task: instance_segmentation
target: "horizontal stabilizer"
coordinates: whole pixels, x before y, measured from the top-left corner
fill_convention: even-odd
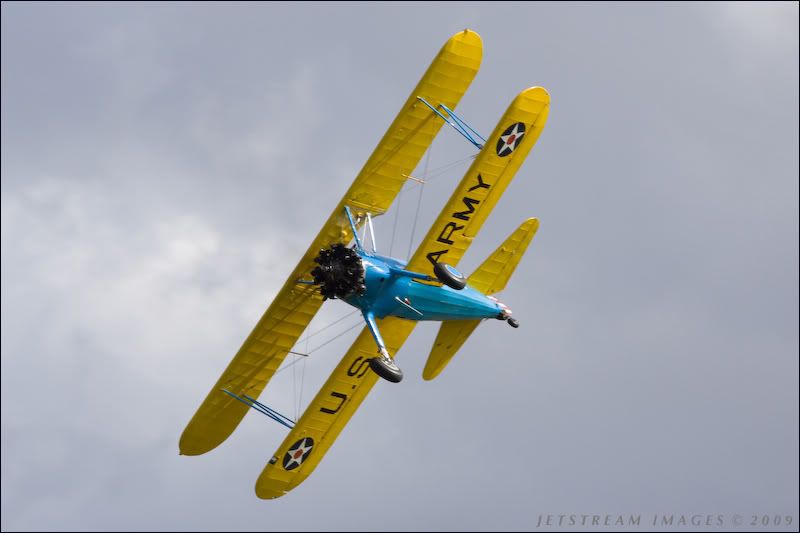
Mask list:
[[[494,294],[503,290],[529,245],[539,226],[539,221],[535,218],[530,218],[521,224],[519,228],[506,239],[480,266],[468,279],[467,283],[471,287],[487,295]]]
[[[426,380],[431,380],[438,376],[466,340],[480,323],[481,319],[474,320],[461,320],[447,321],[443,322],[423,371],[423,378]]]

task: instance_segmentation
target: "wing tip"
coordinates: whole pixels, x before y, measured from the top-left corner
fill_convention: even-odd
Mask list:
[[[289,491],[280,491],[272,489],[260,489],[257,484],[255,491],[257,497],[263,500],[271,500],[276,499],[285,495]]]
[[[451,38],[457,38],[468,39],[476,41],[482,44],[482,39],[480,35],[475,31],[469,28],[464,28],[463,30],[453,35]]]
[[[179,440],[179,455],[196,456],[204,454],[216,448],[223,441],[215,442],[207,438],[203,439],[199,439],[189,431],[188,426]]]
[[[441,368],[434,367],[433,365],[428,366],[428,363],[423,370],[422,376],[425,381],[432,381],[440,374],[443,367]]]
[[[550,99],[550,95],[546,88],[539,86],[532,86],[522,91],[519,95],[528,98],[542,101],[549,105]]]
[[[539,219],[536,217],[529,217],[522,223],[520,227],[529,228],[534,231],[538,230],[540,223]]]
[[[451,36],[445,45],[445,48],[456,46],[461,53],[478,60],[482,59],[483,45],[482,39],[478,33],[470,29],[467,28]]]
[[[285,481],[281,481],[269,476],[268,472],[269,464],[261,474],[257,480],[254,488],[256,496],[261,499],[270,500],[282,497],[290,491],[292,487]]]

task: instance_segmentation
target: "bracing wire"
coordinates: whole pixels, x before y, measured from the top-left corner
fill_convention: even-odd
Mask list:
[[[402,195],[403,193],[403,187],[399,192],[397,197],[397,201],[395,209],[395,213],[389,251],[389,256],[392,257],[393,246],[395,238],[399,216]]]
[[[424,189],[425,180],[427,177],[431,151],[432,151],[432,143],[427,152],[423,174],[422,181],[420,184],[420,193],[418,199],[415,216],[413,220],[407,255],[407,260],[411,258],[411,251],[413,244],[415,231],[419,215]]]
[[[329,324],[297,341],[297,345],[303,342],[306,342],[306,348],[308,347],[308,342],[310,338],[315,336],[319,334],[340,322],[360,312],[359,310],[355,310]],[[309,351],[306,349],[306,354]]]
[[[306,352],[304,357],[300,357],[296,356],[292,362],[276,371],[275,375],[291,367],[293,370],[293,398],[297,401],[294,406],[295,414],[295,420],[299,420],[302,404],[302,397],[304,386],[304,381],[306,366],[307,356],[339,338],[363,323],[359,321],[333,337],[311,350],[308,349],[308,339],[311,335],[305,338],[306,344]],[[297,380],[295,366],[301,359],[303,363],[300,380],[300,391],[298,396],[297,392]],[[322,328],[326,329],[359,312],[355,311]],[[324,330],[319,330],[313,334],[319,333]]]
[[[410,259],[414,238],[426,181],[432,181],[468,160],[474,159],[478,154],[475,154],[429,170],[431,151],[430,147],[426,154],[426,158],[423,172],[422,181],[403,188],[398,194],[389,251],[389,255],[392,255],[398,223],[401,200],[403,193],[417,185],[421,186],[411,232],[407,256]],[[299,357],[297,353],[289,352],[295,354],[295,359],[290,363],[276,372],[276,374],[291,367],[293,368],[293,396],[298,400],[294,407],[296,420],[298,419],[301,408],[307,357]],[[361,320],[355,324],[311,350],[309,350],[309,339],[325,331],[359,312],[357,309],[297,341],[297,345],[305,341],[305,355],[309,355],[339,338],[361,324]],[[299,395],[297,389],[297,374],[295,365],[301,360],[303,361],[300,379]]]
[[[293,370],[292,375],[293,373],[292,383],[293,381],[293,398],[297,398],[297,390],[296,367],[292,366]],[[296,403],[294,406],[294,420],[298,420],[298,406]],[[295,361],[297,360],[298,356],[295,354]]]
[[[298,399],[298,405],[297,410],[299,414],[302,404],[302,399],[303,391],[304,379],[306,368],[306,364],[307,358],[303,358],[303,362],[301,375],[300,392]],[[298,419],[298,417],[295,418]]]
[[[406,183],[398,194],[396,204],[394,208],[394,217],[389,250],[389,256],[392,256],[393,248],[396,236],[403,194],[417,186],[422,186],[420,182],[412,183]],[[478,154],[474,154],[464,158],[451,162],[426,172],[428,178],[424,181],[432,181],[467,161],[474,159]]]
[[[313,349],[309,350],[310,338],[315,336],[329,329],[339,323],[360,312],[357,310],[347,314],[328,324],[316,331],[307,335],[296,342],[296,346],[305,343],[305,353],[296,352],[291,350],[287,353],[296,355],[293,361],[275,372],[275,375],[291,367],[293,369],[292,374],[293,397],[295,401],[293,406],[295,414],[295,421],[299,416],[302,404],[302,397],[304,389],[304,382],[307,356],[317,350],[335,340],[362,323],[360,321],[339,334],[321,344]],[[297,385],[297,369],[294,365],[302,360],[303,364],[300,371],[300,378],[299,395]]]
[[[313,353],[317,351],[328,344],[336,340],[345,334],[353,329],[362,325],[362,321],[360,321],[328,340],[313,349],[309,351],[309,354]]]
[[[306,364],[307,358],[303,358],[303,367],[301,375],[301,379],[300,394],[298,398],[298,412],[300,411],[302,404],[302,399],[304,388],[304,380],[306,368]],[[309,344],[309,337],[306,337],[305,342],[305,349],[307,354],[310,347]],[[355,313],[350,313],[341,319],[351,316]]]
[[[359,322],[353,325],[339,334],[325,342],[316,347],[308,352],[309,355],[320,349],[326,345],[336,340],[340,337],[357,327],[362,325],[361,320]],[[296,359],[274,373],[277,374],[293,366],[302,359]]]
[[[472,160],[476,158],[478,154],[474,154],[441,166],[434,169],[429,172],[428,177],[428,182],[444,174],[453,168],[458,166],[462,164],[467,161]]]
[[[431,182],[446,174],[453,169],[456,168],[466,162],[476,158],[478,154],[474,154],[452,162],[427,172],[427,179],[423,180],[426,182]],[[417,186],[422,184],[418,182],[414,183],[410,183],[407,189],[410,190]]]

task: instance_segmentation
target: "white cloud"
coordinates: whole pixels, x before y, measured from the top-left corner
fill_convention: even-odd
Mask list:
[[[721,23],[729,26],[743,47],[753,45],[762,46],[772,49],[789,47],[793,44],[796,49],[798,41],[798,2],[722,2],[715,5],[721,17]]]

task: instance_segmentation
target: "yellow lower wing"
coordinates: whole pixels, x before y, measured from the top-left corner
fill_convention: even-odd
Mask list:
[[[280,497],[301,483],[311,474],[373,386],[379,378],[369,367],[368,360],[377,355],[375,341],[366,326],[351,347],[262,472],[256,483],[255,491],[258,497],[268,499]],[[396,354],[415,327],[417,322],[391,317],[376,321],[390,353]]]
[[[417,97],[455,108],[479,69],[482,56],[482,42],[477,33],[465,30],[449,38],[407,100],[344,197],[339,203],[272,303],[184,430],[179,443],[180,454],[199,455],[216,447],[232,433],[248,410],[247,406],[220,391],[223,387],[237,394],[257,398],[320,307],[322,300],[310,287],[297,286],[296,279],[307,278],[314,265],[313,260],[320,250],[336,242],[349,242],[353,236],[342,212],[346,204],[358,215],[363,213],[380,214],[387,210],[443,124]]]
[[[442,262],[456,266],[466,251],[536,142],[544,127],[548,116],[550,97],[544,88],[534,87],[522,91],[512,102],[435,222],[422,242],[418,253],[409,261],[406,269],[433,275],[433,263]]]

